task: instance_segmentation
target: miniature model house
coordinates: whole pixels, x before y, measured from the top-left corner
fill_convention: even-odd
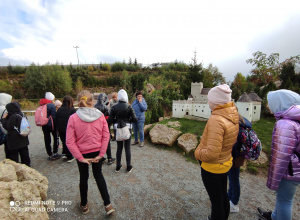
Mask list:
[[[189,115],[207,119],[210,117],[211,113],[208,103],[207,95],[210,89],[211,88],[203,88],[203,83],[202,82],[198,83],[191,83],[191,94],[188,98],[188,100],[173,100],[172,111],[172,117],[179,118]],[[245,92],[235,104],[237,107],[240,114],[251,122],[260,120],[261,104],[261,98],[255,93],[250,93],[248,96]]]

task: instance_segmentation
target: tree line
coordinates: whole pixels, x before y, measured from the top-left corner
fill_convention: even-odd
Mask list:
[[[73,67],[71,64],[67,66],[56,64],[50,64],[40,65],[32,63],[29,67],[7,65],[9,66],[0,69],[0,92],[5,92],[11,94],[17,99],[30,99],[43,97],[46,91],[51,91],[58,97],[62,97],[68,95],[75,97],[78,92],[84,88],[92,90],[92,92],[101,92],[98,88],[108,88],[112,87],[112,91],[117,91],[122,88],[128,92],[129,99],[133,100],[135,91],[143,90],[146,101],[150,110],[146,116],[146,120],[154,121],[164,113],[172,111],[172,100],[186,100],[190,94],[192,82],[203,82],[204,88],[209,88],[226,82],[222,72],[217,67],[212,64],[205,67],[197,61],[197,55],[195,51],[191,64],[176,61],[167,65],[151,68],[138,65],[137,60],[125,62],[117,62],[111,65],[107,64],[102,64],[90,66],[81,66]],[[265,97],[268,91],[284,88],[292,90],[299,93],[300,77],[296,66],[300,63],[300,56],[294,56],[280,63],[278,53],[274,53],[268,56],[260,51],[253,53],[253,57],[245,61],[253,66],[250,74],[246,77],[241,73],[237,73],[234,78],[233,82],[228,82],[233,91],[232,96],[236,101],[245,92],[256,92],[263,100],[263,111],[267,109],[265,107],[266,101]],[[149,88],[149,84],[153,85],[155,89]],[[279,84],[274,84],[279,80]],[[158,110],[158,105],[162,108]]]

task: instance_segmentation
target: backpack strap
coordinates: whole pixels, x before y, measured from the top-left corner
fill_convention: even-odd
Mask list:
[[[52,132],[54,130],[54,126],[53,119],[51,113],[50,114],[50,115],[48,119],[50,120],[51,119],[52,128]],[[46,106],[49,104],[50,104],[52,103],[47,103]],[[48,114],[48,111],[47,112]]]

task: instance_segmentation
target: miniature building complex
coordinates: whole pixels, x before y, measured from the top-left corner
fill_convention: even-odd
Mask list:
[[[181,118],[187,115],[194,116],[207,119],[210,117],[211,113],[208,103],[207,95],[210,89],[211,88],[203,88],[203,83],[202,82],[198,83],[191,83],[191,94],[188,98],[188,100],[173,100],[172,111],[172,117]],[[250,93],[248,96],[245,92],[235,104],[237,107],[240,114],[251,122],[260,120],[261,107],[261,103],[262,99],[255,93]]]

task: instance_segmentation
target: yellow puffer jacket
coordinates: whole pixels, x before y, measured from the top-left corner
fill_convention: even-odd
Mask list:
[[[197,160],[202,161],[202,168],[210,172],[217,173],[223,173],[228,172],[232,164],[232,156],[231,154],[233,146],[236,142],[239,130],[239,117],[237,109],[234,105],[235,104],[231,102],[223,105],[219,105],[213,110],[204,130],[200,143],[197,148],[195,152],[195,156]],[[227,167],[222,167],[224,163],[228,163]]]

